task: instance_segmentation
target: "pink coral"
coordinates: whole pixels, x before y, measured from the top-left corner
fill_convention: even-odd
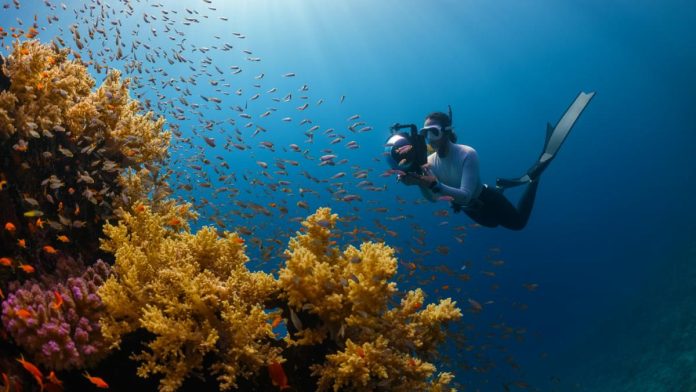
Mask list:
[[[99,320],[103,315],[104,307],[96,292],[110,272],[109,266],[100,260],[84,272],[81,276],[69,278],[66,282],[49,286],[35,282],[27,282],[9,296],[2,306],[2,323],[19,346],[32,356],[37,363],[52,369],[59,370],[83,367],[95,362],[106,354],[107,348],[99,326]],[[57,306],[57,291],[64,302]],[[21,309],[30,312],[28,316]]]

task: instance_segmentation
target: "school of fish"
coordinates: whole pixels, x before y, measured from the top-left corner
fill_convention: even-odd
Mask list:
[[[478,227],[453,214],[445,197],[432,209],[412,189],[404,190],[394,180],[395,171],[387,170],[380,154],[383,145],[373,143],[385,135],[373,135],[375,127],[354,110],[359,104],[351,104],[346,95],[328,96],[314,95],[309,78],[291,69],[276,75],[265,68],[267,54],[250,49],[245,33],[235,31],[230,16],[219,13],[214,0],[200,0],[200,6],[181,7],[161,2],[92,0],[72,4],[43,0],[43,7],[14,0],[2,3],[3,14],[26,7],[35,15],[30,21],[2,16],[1,21],[15,26],[0,26],[0,45],[7,50],[13,38],[37,39],[74,50],[72,55],[86,63],[97,78],[116,67],[130,78],[129,89],[145,110],[164,116],[173,135],[169,167],[174,196],[192,202],[202,217],[200,223],[235,231],[247,237],[246,243],[259,264],[280,262],[288,238],[298,228],[293,224],[278,225],[278,221],[298,222],[318,206],[330,205],[342,215],[343,238],[354,243],[371,240],[388,242],[398,250],[401,267],[399,282],[405,287],[431,287],[434,295],[450,295],[467,305],[472,316],[494,306],[496,269],[503,267],[499,248],[491,248],[486,259],[479,262],[458,256],[470,230]],[[522,338],[525,331],[500,321],[490,325],[489,336]],[[464,338],[455,340],[456,347],[488,364],[487,345],[476,346]],[[39,384],[60,385],[60,380],[45,377],[21,357],[20,362]],[[287,388],[282,366],[276,363],[268,368],[274,383],[282,389]],[[63,225],[67,222],[42,221],[43,211],[29,208],[22,215],[35,220],[35,225]],[[58,236],[41,250],[48,254],[56,254],[61,245],[72,242],[68,235]],[[0,268],[19,268],[26,274],[33,274],[33,268],[2,256]],[[466,282],[476,278],[492,286],[491,292],[472,292]],[[226,34],[200,35],[202,25],[215,21]],[[322,108],[333,114],[344,113],[328,125],[317,119],[326,118]],[[97,388],[108,388],[106,381],[84,374]],[[15,229],[13,222],[2,222],[2,229],[12,236]],[[99,190],[84,194],[85,199],[94,203],[99,197]],[[83,172],[79,181],[89,184],[95,181],[89,172]],[[58,178],[47,178],[46,186],[63,187]],[[435,228],[421,223],[424,214],[437,223]],[[531,293],[539,287],[535,282],[523,286]],[[24,200],[29,207],[39,204],[29,196]],[[61,307],[60,294],[56,292],[55,308]],[[399,153],[407,154],[412,146],[403,146]],[[487,371],[485,364],[474,368],[477,372]],[[462,371],[472,371],[471,366],[460,364]],[[0,192],[8,183],[0,177]],[[23,238],[17,238],[17,246],[26,246]],[[68,225],[84,224],[76,218]],[[17,145],[15,149],[27,149],[27,145]],[[66,157],[72,152],[60,150]],[[104,167],[115,163],[101,162]]]

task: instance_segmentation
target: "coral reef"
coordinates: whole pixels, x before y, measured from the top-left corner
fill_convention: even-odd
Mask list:
[[[68,278],[65,282],[48,287],[33,280],[25,282],[22,287],[10,294],[2,304],[2,322],[14,341],[27,352],[32,353],[36,362],[51,369],[60,370],[85,367],[94,364],[105,355],[107,345],[100,332],[99,320],[104,314],[104,307],[100,299],[96,294],[97,289],[109,275],[109,266],[102,261],[98,261],[80,276]]]
[[[102,256],[97,248],[103,222],[114,217],[114,209],[132,203],[126,192],[127,176],[160,165],[166,157],[170,134],[163,130],[163,119],[154,119],[152,113],[140,114],[139,103],[128,96],[128,80],[121,80],[118,71],[111,72],[99,88],[92,92],[95,83],[81,62],[68,59],[69,50],[49,47],[36,41],[16,41],[12,52],[6,60],[2,70],[12,81],[9,89],[0,93],[0,182],[0,201],[4,207],[0,212],[0,222],[11,223],[16,229],[0,236],[0,256],[9,257],[15,267],[31,260],[36,271],[41,273],[43,268],[52,269],[51,255],[67,252],[75,257],[79,254],[86,260],[94,260]]]
[[[148,206],[137,204],[132,213],[124,211],[118,224],[105,226],[106,239],[102,243],[102,249],[115,253],[116,259],[112,275],[99,290],[108,311],[102,322],[103,333],[117,346],[124,334],[143,328],[156,336],[154,340],[147,343],[148,349],[134,357],[141,362],[138,375],[162,374],[160,389],[164,391],[176,391],[190,373],[203,368],[204,357],[210,354],[219,359],[210,367],[217,376],[222,390],[234,387],[238,376],[249,377],[278,358],[281,349],[268,344],[275,338],[263,302],[277,287],[272,275],[246,270],[245,242],[235,233],[223,233],[221,237],[214,229],[206,227],[194,234],[190,234],[187,221],[191,216],[187,206],[174,206],[167,212],[153,213]]]
[[[176,391],[194,374],[213,375],[222,390],[293,386],[298,389],[341,390],[445,390],[453,379],[450,373],[438,373],[433,363],[437,357],[436,346],[444,341],[446,324],[459,319],[462,313],[449,298],[426,306],[422,290],[400,293],[393,281],[397,266],[393,249],[382,243],[368,242],[341,250],[337,245],[335,227],[338,217],[323,207],[302,223],[302,231],[290,241],[278,279],[266,272],[248,270],[245,240],[237,234],[204,227],[193,234],[188,222],[198,217],[191,205],[174,202],[167,180],[172,171],[163,171],[170,135],[152,113],[142,114],[140,105],[129,97],[128,81],[112,70],[98,89],[82,63],[68,58],[69,51],[31,41],[16,41],[1,70],[12,79],[8,90],[0,92],[0,278],[0,287],[8,298],[2,303],[2,322],[11,340],[0,343],[36,362],[52,370],[84,369],[136,336],[143,345],[130,357],[138,362],[138,377],[157,376],[161,391]],[[101,261],[88,268],[81,262],[102,257],[113,265],[110,270]],[[284,317],[287,332],[282,339],[273,332]]]
[[[435,370],[435,366],[419,358],[434,358],[436,345],[444,341],[445,335],[442,326],[461,317],[461,312],[450,299],[441,300],[438,304],[430,304],[423,308],[424,296],[422,290],[408,291],[396,308],[389,308],[388,304],[397,292],[395,283],[389,281],[395,275],[397,263],[393,249],[381,243],[363,243],[359,249],[349,246],[343,253],[334,247],[331,230],[335,227],[337,216],[327,208],[321,208],[303,223],[304,233],[292,239],[286,253],[287,261],[285,267],[280,271],[279,282],[282,292],[281,297],[286,299],[294,314],[296,337],[287,336],[288,344],[301,346],[322,344],[330,339],[339,349],[326,357],[326,363],[312,365],[313,375],[319,377],[319,390],[371,390],[378,389],[411,391],[416,390],[441,390],[451,381],[452,375],[443,372],[434,380],[430,380]],[[299,316],[300,312],[318,316],[319,322],[307,325]]]
[[[99,291],[108,311],[102,322],[103,334],[117,346],[125,334],[144,328],[155,337],[147,343],[148,349],[133,357],[141,362],[138,375],[162,374],[160,390],[171,391],[178,389],[192,372],[203,370],[206,356],[215,358],[211,367],[223,390],[238,386],[239,377],[246,379],[258,377],[263,366],[275,366],[290,357],[295,358],[308,350],[329,355],[305,356],[305,362],[296,365],[311,370],[320,390],[338,389],[443,390],[453,377],[443,372],[434,379],[435,366],[424,359],[436,357],[435,346],[444,340],[443,325],[462,316],[450,299],[423,308],[424,296],[420,290],[408,292],[397,307],[389,308],[388,303],[397,293],[395,283],[388,281],[395,273],[397,264],[391,248],[379,243],[363,243],[360,249],[349,247],[340,253],[330,235],[338,216],[323,207],[303,223],[305,233],[293,238],[286,253],[288,259],[277,280],[264,272],[250,272],[246,267],[245,242],[235,233],[218,233],[208,226],[192,235],[186,221],[191,216],[187,206],[170,206],[155,213],[146,205],[136,204],[131,212],[122,211],[119,224],[106,226],[102,248],[117,255],[113,273]],[[277,340],[270,321],[279,316],[273,307],[278,305],[291,320],[284,340]]]
[[[5,328],[0,332],[1,350],[9,356],[22,353],[28,358],[52,370],[77,369],[92,365],[107,354],[108,350],[97,323],[103,308],[95,289],[103,282],[105,264],[101,262],[88,269],[84,263],[103,258],[111,262],[112,255],[98,249],[102,227],[107,220],[114,219],[118,207],[129,208],[134,200],[151,197],[147,192],[158,191],[158,201],[168,194],[158,169],[166,159],[170,136],[163,128],[164,121],[141,111],[140,105],[128,95],[128,79],[122,80],[118,71],[110,72],[99,88],[78,56],[76,61],[69,58],[70,51],[32,41],[15,40],[11,54],[2,61],[3,88],[0,92],[0,230],[0,299],[4,299],[2,319]],[[126,189],[138,181],[142,184],[138,189]],[[8,363],[17,364],[12,357]],[[57,306],[59,296],[63,302]]]

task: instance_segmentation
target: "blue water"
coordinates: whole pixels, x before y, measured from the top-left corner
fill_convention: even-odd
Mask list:
[[[501,355],[494,347],[485,352],[497,363],[489,372],[457,371],[457,381],[476,390],[502,390],[504,383],[520,380],[542,390],[616,390],[640,380],[631,390],[687,390],[694,385],[678,371],[667,385],[655,369],[696,349],[695,338],[681,337],[673,353],[661,351],[661,361],[648,361],[629,377],[623,364],[636,360],[636,352],[658,352],[661,343],[625,337],[626,331],[643,328],[654,336],[672,336],[677,328],[665,320],[670,312],[694,313],[688,301],[671,301],[670,293],[687,293],[694,254],[696,211],[691,205],[696,177],[696,42],[692,27],[696,21],[696,7],[689,1],[597,1],[567,2],[366,0],[340,1],[215,1],[211,2],[133,3],[133,18],[127,18],[122,4],[114,2],[107,12],[109,20],[121,19],[122,40],[128,44],[136,37],[165,52],[185,38],[182,53],[197,70],[158,57],[158,63],[143,65],[167,71],[153,74],[158,84],[137,91],[156,104],[159,93],[187,112],[185,121],[173,118],[170,104],[157,111],[194,141],[194,148],[175,140],[172,166],[195,184],[203,181],[185,159],[201,151],[215,164],[217,154],[229,162],[237,176],[239,196],[213,198],[217,175],[207,166],[214,188],[179,193],[183,198],[210,199],[216,208],[202,208],[234,227],[241,224],[254,228],[254,236],[288,235],[299,228],[289,217],[305,216],[322,204],[359,219],[345,228],[366,227],[402,251],[401,258],[427,266],[446,265],[459,272],[467,260],[473,277],[467,284],[444,274],[428,285],[431,298],[451,295],[466,309],[468,298],[495,301],[478,314],[464,313],[480,343],[496,320],[526,331],[524,341],[496,336],[493,345],[506,347]],[[421,122],[427,113],[452,106],[459,142],[473,146],[480,155],[482,181],[492,184],[496,178],[522,175],[542,149],[546,122],[555,123],[579,91],[597,92],[555,160],[542,177],[534,211],[524,232],[468,227],[472,222],[462,215],[439,217],[432,214],[448,205],[415,204],[420,192],[378,176],[386,167],[379,154],[392,122]],[[37,13],[43,41],[59,33],[73,47],[67,25],[79,22],[84,37],[88,26],[73,17],[84,3],[74,1],[61,12],[64,34],[42,21],[54,11],[39,3],[5,11],[0,18],[0,26],[17,25],[16,16],[26,23]],[[161,86],[164,81],[198,74],[207,55],[212,63],[194,84],[179,82],[193,94],[185,99],[204,105],[200,95],[224,98],[223,111],[214,110],[211,102],[200,110],[206,120],[223,122],[206,131],[191,110],[176,102],[180,92]],[[255,161],[266,161],[271,169],[276,158],[296,159],[302,164],[288,175],[295,193],[288,195],[244,182],[241,174],[267,182]],[[288,222],[278,226],[277,213],[240,222],[233,199],[261,204],[288,200]],[[302,168],[323,180],[343,170],[347,193],[361,194],[363,202],[343,203],[324,190],[330,183],[316,184],[299,175]],[[322,168],[298,154],[281,150],[295,142],[317,159],[329,147],[349,164]],[[433,251],[437,245],[450,246],[449,254],[413,255],[413,223],[427,231],[425,248]],[[367,170],[376,187],[386,185],[386,192],[367,192],[356,189],[351,164]],[[225,121],[233,117],[251,151],[225,150],[223,139],[236,128]],[[183,35],[164,32],[161,10],[175,10],[177,18],[194,17],[205,23],[171,25]],[[359,134],[349,133],[347,117],[356,114],[374,130]],[[333,127],[347,139],[333,146],[321,132]],[[463,245],[454,240],[452,226],[468,225]],[[254,119],[246,121],[228,107],[245,106]],[[374,224],[374,218],[398,232],[397,238],[387,235]],[[114,43],[112,34],[106,41],[87,43],[95,52]],[[477,362],[465,352],[453,353],[455,363]],[[217,139],[217,146],[211,149],[192,131]],[[303,132],[313,125],[321,125],[310,145]],[[275,143],[275,153],[258,147],[262,139]],[[212,86],[207,79],[224,79],[231,87]],[[348,150],[342,146],[349,140],[359,141],[360,149]],[[300,187],[317,190],[319,196],[297,194]],[[272,102],[270,96],[281,98],[291,92],[292,102]],[[142,12],[158,17],[149,26],[143,22]],[[225,42],[235,47],[227,52],[211,49]],[[510,353],[520,368],[516,370],[503,359]],[[407,215],[407,221],[387,221],[386,216]],[[294,206],[299,199],[309,202],[309,211]],[[377,206],[390,207],[387,215],[370,211]],[[271,106],[279,109],[266,118],[258,117]],[[142,45],[135,53],[142,62],[147,51]],[[526,283],[540,284],[534,293],[523,288]],[[503,267],[490,266],[490,259],[505,260]],[[232,65],[241,66],[243,73],[230,75]],[[256,124],[268,130],[252,137]],[[125,61],[106,60],[121,69]],[[516,201],[519,189],[505,193]],[[433,292],[444,284],[451,285],[448,291]],[[218,65],[226,74],[220,76],[211,65]],[[310,105],[304,112],[295,108],[306,102]],[[249,56],[262,58],[258,63],[245,60]],[[497,271],[492,279],[480,271]],[[205,54],[193,47],[210,47]],[[298,126],[305,117],[313,123]],[[290,115],[290,124],[279,120]],[[305,83],[309,91],[297,91]],[[265,92],[277,86],[275,95]]]

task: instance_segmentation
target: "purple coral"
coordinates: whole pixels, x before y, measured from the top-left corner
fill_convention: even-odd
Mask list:
[[[111,272],[107,264],[100,260],[78,277],[69,278],[64,284],[59,283],[51,286],[42,285],[35,282],[27,282],[8,297],[2,304],[2,321],[9,333],[20,346],[33,355],[34,361],[51,369],[60,370],[83,367],[96,362],[105,355],[108,347],[101,333],[99,322],[104,313],[103,303],[96,293],[98,288]],[[63,300],[62,305],[56,310],[56,296],[53,292],[58,292]],[[17,313],[21,309],[29,310],[30,316],[23,318]]]

